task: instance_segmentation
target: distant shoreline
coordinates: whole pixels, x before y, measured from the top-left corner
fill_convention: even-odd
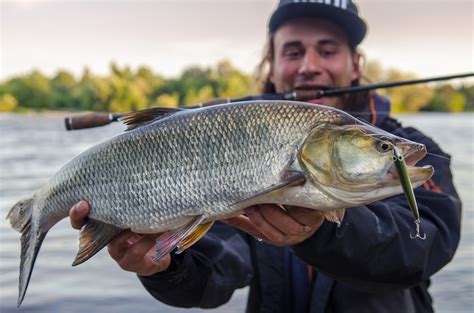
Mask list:
[[[34,116],[34,115],[50,117],[67,117],[67,116],[84,114],[93,113],[104,113],[97,111],[74,111],[52,110],[33,110],[29,109],[28,110],[5,112],[0,112],[0,115],[7,114],[16,114],[25,116],[30,115]],[[391,112],[390,114],[393,116],[414,115],[417,114],[454,114],[452,115],[461,114],[470,114],[474,113],[474,111],[451,112],[441,111],[420,111],[416,112]]]
[[[5,114],[14,114],[26,116],[34,116],[59,117],[65,117],[67,116],[80,114],[95,113],[95,111],[74,111],[52,110],[22,110],[22,111],[0,112],[0,115]]]

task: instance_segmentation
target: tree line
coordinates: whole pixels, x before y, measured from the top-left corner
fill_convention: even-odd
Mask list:
[[[194,104],[214,98],[234,98],[257,94],[259,89],[255,75],[246,74],[236,68],[228,61],[223,60],[211,67],[189,66],[176,78],[167,78],[155,73],[148,66],[142,66],[134,70],[127,66],[120,67],[115,63],[110,63],[110,74],[104,76],[94,75],[87,67],[79,78],[65,70],[59,70],[53,77],[48,77],[36,69],[29,73],[11,78],[0,84],[0,112],[19,112],[27,110],[58,110],[81,111],[126,112],[155,106],[172,107]],[[426,84],[387,89],[378,91],[390,97],[395,112],[440,111],[453,112],[474,111],[474,85],[453,86],[449,84],[437,85],[433,88]],[[410,79],[417,78],[411,74],[392,69],[386,70],[376,62],[370,62],[364,68],[364,82],[378,82]]]

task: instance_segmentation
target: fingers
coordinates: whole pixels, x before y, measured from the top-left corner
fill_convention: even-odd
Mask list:
[[[268,241],[268,238],[260,232],[258,228],[250,221],[248,217],[243,215],[238,215],[240,216],[233,217],[228,219],[222,220],[224,222],[238,228],[243,231],[255,237],[256,238]]]
[[[142,237],[129,246],[129,248],[122,255],[119,261],[119,264],[124,265],[128,265],[137,264],[141,262],[144,257],[148,252],[155,252],[154,249],[151,251],[150,250],[155,247],[155,239],[151,237],[147,236],[142,236]],[[148,257],[152,255],[149,253]]]
[[[156,238],[161,234],[139,235],[128,230],[125,231],[115,239],[108,245],[108,250],[110,255],[118,264],[124,270],[136,273],[140,275],[147,276],[164,270],[168,268],[171,260],[168,254],[157,262],[153,261],[156,254],[155,248]]]
[[[291,208],[285,210],[277,205],[266,204],[252,207],[245,209],[249,221],[254,227],[244,224],[244,220],[240,219],[237,227],[253,235],[254,234],[268,242],[278,246],[289,245],[295,244],[301,242],[311,236],[322,223],[324,217],[316,211],[302,208],[295,209]]]
[[[69,214],[71,226],[75,229],[81,229],[82,227],[85,223],[90,211],[90,207],[88,203],[87,202],[82,200],[74,205],[70,210]]]
[[[300,235],[310,230],[309,226],[301,223],[280,206],[272,205],[262,205],[258,211],[266,221],[281,232],[288,235]]]
[[[318,229],[325,220],[324,216],[324,212],[301,207],[292,206],[287,208],[287,213],[294,219],[302,224],[310,227],[314,229]]]
[[[263,205],[257,207],[252,207],[245,209],[245,211],[250,220],[261,233],[265,235],[272,243],[279,245],[283,243],[286,234],[281,231],[265,218],[262,212],[261,212],[264,207]],[[268,215],[268,210],[266,212]]]
[[[135,242],[141,238],[141,235],[133,233],[129,230],[125,230],[118,236],[114,240],[109,243],[107,247],[110,255],[115,261],[119,261],[123,256],[128,248]]]

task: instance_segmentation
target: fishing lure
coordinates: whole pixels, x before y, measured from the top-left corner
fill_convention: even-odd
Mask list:
[[[405,196],[415,217],[416,232],[415,236],[410,233],[410,238],[413,239],[418,238],[423,240],[426,239],[426,234],[420,235],[420,217],[418,208],[412,185],[409,177],[408,172],[407,166],[405,160],[395,145],[393,148],[393,160],[395,164]]]

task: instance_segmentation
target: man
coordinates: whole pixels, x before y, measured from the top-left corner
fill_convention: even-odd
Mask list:
[[[459,240],[461,205],[452,183],[448,156],[430,139],[413,128],[404,128],[395,120],[388,117],[388,101],[378,96],[365,94],[354,97],[323,97],[309,102],[340,108],[366,119],[382,129],[426,145],[429,152],[447,158],[426,157],[423,163],[432,164],[436,171],[432,180],[422,188],[415,190],[427,240],[411,240],[409,234],[414,228],[413,217],[405,198],[401,195],[348,210],[340,226],[326,221],[319,212],[297,207],[281,208],[275,205],[262,205],[246,209],[246,214],[225,221],[245,232],[218,222],[205,237],[181,255],[167,255],[157,263],[153,262],[154,236],[142,236],[126,232],[109,244],[109,252],[124,270],[135,272],[147,290],[158,300],[174,306],[211,308],[227,303],[235,289],[250,285],[247,312],[432,312],[432,301],[428,291],[429,277],[444,266],[453,256]],[[269,70],[265,82],[265,92],[284,92],[296,89],[341,87],[357,84],[361,75],[357,46],[365,36],[366,26],[352,1],[313,1],[281,0],[269,23],[269,46],[262,65],[269,64]],[[80,228],[89,209],[84,201],[72,208],[70,216],[73,227]]]

